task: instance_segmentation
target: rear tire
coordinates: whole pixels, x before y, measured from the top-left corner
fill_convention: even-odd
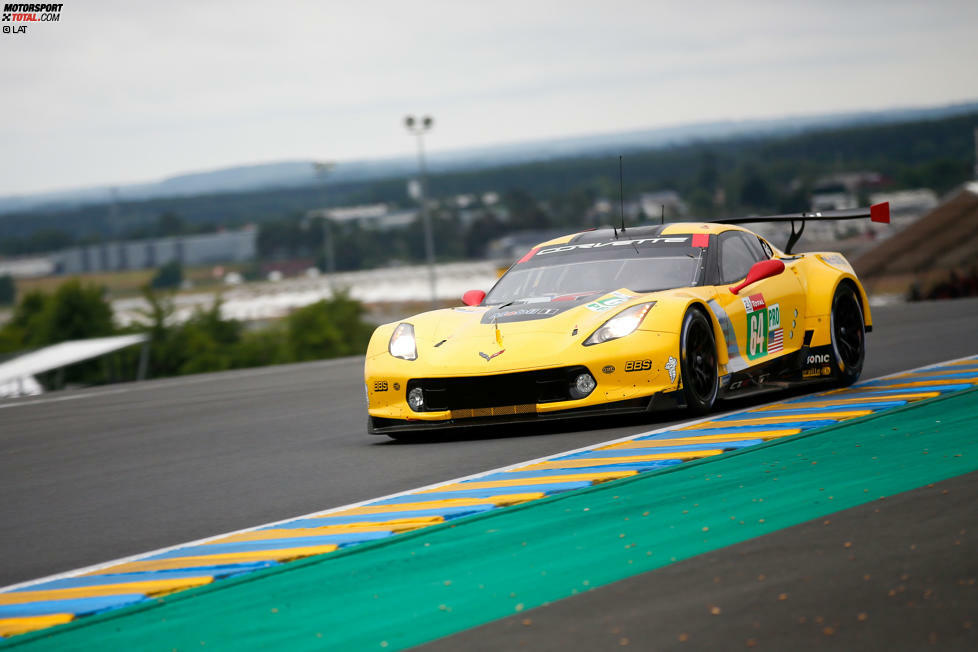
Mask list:
[[[685,314],[682,325],[680,339],[680,361],[684,395],[689,411],[697,415],[706,414],[711,410],[717,398],[719,383],[715,340],[712,323],[700,310],[692,309]]]
[[[861,374],[865,357],[865,324],[860,300],[852,286],[847,283],[838,287],[833,298],[830,323],[834,373],[839,386],[848,386],[856,382]]]

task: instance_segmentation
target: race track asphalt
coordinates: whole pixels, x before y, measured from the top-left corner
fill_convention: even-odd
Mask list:
[[[647,572],[421,646],[424,652],[519,650],[697,650],[757,649],[762,650],[962,650],[978,650],[978,555],[978,473],[971,473],[863,505]]]
[[[405,444],[366,435],[362,378],[362,357],[62,392],[39,398],[0,401],[0,586],[404,490],[640,432],[685,419],[684,414],[665,414],[654,420],[591,420],[553,426],[524,425],[470,434],[445,441]],[[875,329],[869,339],[864,379],[978,352],[978,299],[882,307],[874,311]],[[752,400],[761,404],[777,398],[770,395]]]

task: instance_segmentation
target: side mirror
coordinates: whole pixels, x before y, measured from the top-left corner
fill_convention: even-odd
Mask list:
[[[477,290],[469,290],[462,295],[462,302],[468,306],[477,306],[482,302],[486,295],[485,291]]]
[[[750,269],[744,281],[738,285],[729,287],[730,292],[736,295],[745,287],[761,280],[781,274],[786,270],[783,261],[776,259],[770,259],[755,263]]]

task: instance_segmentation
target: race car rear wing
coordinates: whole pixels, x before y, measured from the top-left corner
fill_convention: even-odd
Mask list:
[[[809,221],[858,219],[869,218],[874,222],[881,223],[890,223],[890,210],[888,202],[882,202],[867,208],[863,208],[829,211],[817,211],[768,216],[758,216],[730,218],[710,220],[715,223],[734,224],[740,224],[770,222],[790,222],[792,231],[785,248],[785,253],[790,254],[791,250],[803,233],[805,224]],[[800,222],[800,227],[796,229],[795,222]]]

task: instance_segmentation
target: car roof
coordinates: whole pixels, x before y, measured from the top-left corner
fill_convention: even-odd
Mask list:
[[[728,231],[736,230],[753,233],[747,229],[739,226],[719,223],[693,222],[681,222],[662,225],[653,225],[626,227],[624,233],[618,232],[618,238],[642,238],[673,235],[701,233],[706,234],[717,234]],[[540,243],[537,247],[565,244],[571,242],[589,242],[610,240],[616,237],[614,229],[610,228],[602,228],[565,235]]]

